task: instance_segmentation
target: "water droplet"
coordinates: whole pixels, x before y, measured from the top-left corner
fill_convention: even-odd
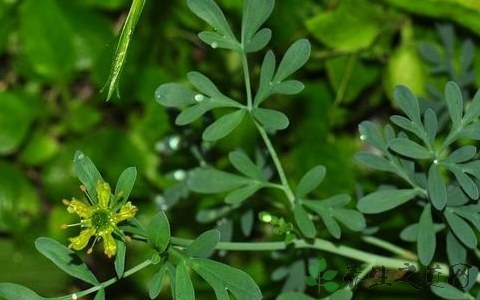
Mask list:
[[[175,178],[177,181],[181,181],[185,179],[186,177],[186,172],[183,170],[179,170],[181,169],[177,170],[173,173],[174,180]]]
[[[434,159],[433,163],[436,164],[438,164],[438,160],[436,159]]]
[[[179,136],[172,136],[168,141],[168,143],[169,147],[173,150],[177,150],[179,148],[181,140]]]
[[[77,160],[81,160],[85,159],[85,155],[82,153],[83,154],[79,154],[77,158],[79,159]]]
[[[367,137],[364,135],[360,135],[360,139],[363,141],[365,141]]]
[[[203,101],[205,97],[201,94],[196,94],[194,97],[195,101],[199,102]]]
[[[217,42],[213,42],[209,45],[213,48],[217,48],[218,47],[218,43]]]
[[[77,300],[78,298],[78,297],[75,293],[71,295],[71,297],[73,300]]]

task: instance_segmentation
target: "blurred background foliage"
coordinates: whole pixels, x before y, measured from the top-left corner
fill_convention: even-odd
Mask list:
[[[165,82],[186,82],[187,71],[197,70],[209,75],[225,92],[239,98],[243,95],[240,58],[228,51],[216,51],[201,43],[196,34],[205,25],[188,10],[184,1],[148,1],[136,29],[120,83],[120,98],[105,102],[106,93],[100,93],[106,82],[118,35],[131,3],[125,0],[0,0],[0,280],[24,284],[44,295],[54,295],[82,288],[34,251],[33,240],[39,236],[50,236],[65,242],[76,231],[60,230],[60,224],[74,221],[66,212],[60,199],[82,196],[72,169],[73,154],[77,148],[90,156],[107,180],[113,183],[125,167],[136,166],[140,174],[132,196],[142,215],[151,215],[160,208],[167,209],[174,235],[189,238],[213,226],[220,226],[224,239],[245,240],[274,234],[254,217],[252,237],[246,239],[239,228],[260,211],[272,209],[263,201],[251,201],[251,210],[230,213],[221,209],[222,199],[188,193],[183,182],[186,169],[193,168],[201,161],[228,168],[226,153],[240,147],[251,153],[261,148],[254,130],[247,125],[239,127],[232,137],[212,145],[201,143],[200,128],[212,121],[214,116],[207,117],[188,129],[173,126],[174,111],[167,111],[154,101],[155,88]],[[382,183],[382,176],[360,169],[352,156],[362,147],[357,134],[357,124],[365,118],[384,123],[386,114],[396,109],[391,105],[393,86],[404,83],[426,102],[434,103],[446,80],[456,80],[468,96],[480,84],[480,54],[476,46],[480,32],[480,3],[475,0],[323,0],[278,0],[272,16],[267,23],[273,31],[272,48],[281,53],[296,39],[307,36],[313,44],[312,56],[305,69],[295,76],[306,83],[306,89],[294,101],[277,97],[269,104],[289,114],[291,126],[275,135],[274,141],[281,154],[289,178],[294,181],[314,165],[323,164],[327,167],[327,177],[317,193],[320,198],[340,193],[358,195],[371,190]],[[267,300],[273,297],[281,284],[270,279],[274,269],[268,265],[270,254],[229,253],[229,263],[248,271],[261,287]],[[146,271],[109,292],[112,299],[142,299],[151,274]],[[218,0],[235,29],[240,27],[242,1],[238,0]],[[410,211],[385,220],[375,215],[368,221],[387,230],[403,228]],[[99,253],[86,258],[93,270],[106,278],[114,273],[112,264]],[[132,263],[147,255],[141,246],[133,244],[129,258]],[[346,259],[332,257],[329,262],[342,274],[345,270]],[[391,293],[400,288],[378,289],[379,295],[392,299]],[[279,196],[271,192],[255,196],[270,199]],[[293,266],[296,262],[287,257],[277,259]],[[388,240],[400,243],[397,233]],[[417,291],[401,289],[404,296]],[[252,58],[261,63],[261,55]],[[319,253],[305,253],[316,258]],[[258,75],[259,66],[252,71]]]

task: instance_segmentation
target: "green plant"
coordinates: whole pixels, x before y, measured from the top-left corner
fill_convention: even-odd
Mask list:
[[[241,96],[227,96],[206,76],[198,72],[189,72],[188,77],[192,87],[174,83],[163,84],[156,90],[155,97],[160,104],[182,110],[175,120],[177,125],[193,124],[209,113],[217,118],[203,130],[202,141],[214,144],[230,135],[241,124],[250,123],[264,144],[256,149],[235,150],[229,153],[228,162],[235,170],[222,171],[219,166],[226,164],[226,160],[215,165],[196,151],[201,165],[179,177],[189,192],[217,195],[200,218],[211,221],[224,218],[231,228],[235,214],[240,214],[242,231],[248,240],[244,242],[231,241],[227,230],[210,229],[193,240],[171,236],[170,224],[165,213],[161,211],[144,223],[134,217],[136,210],[127,200],[136,178],[135,168],[128,168],[120,175],[113,195],[90,159],[81,152],[74,154],[74,169],[85,190],[91,207],[99,207],[103,214],[99,223],[95,223],[94,212],[82,206],[87,211],[78,213],[82,204],[67,202],[70,211],[77,212],[84,220],[83,227],[97,229],[86,233],[78,240],[73,238],[71,247],[77,250],[84,248],[91,236],[103,240],[107,256],[114,256],[116,276],[101,283],[73,251],[52,239],[38,238],[36,248],[68,274],[92,286],[82,291],[52,299],[73,299],[96,292],[95,299],[105,299],[105,288],[149,266],[155,269],[148,294],[153,299],[161,293],[165,276],[170,278],[172,297],[178,299],[194,299],[197,282],[191,275],[193,270],[212,287],[218,299],[229,299],[229,292],[237,299],[262,299],[262,291],[247,273],[217,261],[221,257],[213,255],[215,251],[266,251],[291,256],[284,261],[278,260],[272,277],[286,281],[282,293],[270,296],[279,299],[311,299],[301,282],[292,283],[292,277],[305,278],[305,263],[313,254],[307,249],[328,252],[365,263],[358,275],[362,277],[377,267],[396,269],[407,264],[417,269],[432,264],[434,257],[443,258],[437,247],[437,236],[442,234],[449,264],[467,264],[469,255],[476,255],[477,232],[480,228],[478,198],[478,163],[475,146],[467,144],[479,139],[480,93],[465,108],[460,90],[455,83],[449,81],[444,92],[450,119],[449,126],[439,128],[437,115],[431,108],[421,112],[417,99],[406,87],[398,87],[394,94],[396,103],[406,116],[392,116],[391,120],[400,130],[388,125],[381,131],[372,121],[360,124],[360,138],[375,149],[357,154],[357,159],[369,167],[397,175],[403,182],[392,182],[401,188],[382,188],[361,198],[354,209],[349,195],[341,194],[319,200],[314,192],[321,184],[327,172],[325,167],[318,165],[305,172],[294,188],[272,141],[291,123],[285,113],[269,107],[273,95],[292,95],[300,93],[304,87],[302,82],[288,78],[306,63],[310,54],[310,43],[305,39],[298,40],[289,47],[278,64],[273,51],[267,51],[257,74],[251,66],[251,57],[267,46],[273,34],[269,28],[261,28],[273,10],[274,0],[243,2],[241,38],[237,38],[219,7],[213,0],[189,0],[190,10],[214,29],[199,33],[199,38],[212,47],[231,50],[239,56],[243,71],[245,91]],[[418,244],[416,254],[373,236],[364,216],[388,211],[408,203],[419,219],[400,233],[401,239]],[[460,288],[442,282],[432,291],[441,297],[472,297],[474,283],[480,281],[477,267],[473,266],[465,277],[458,276]],[[147,244],[152,255],[139,264],[125,271],[126,247],[130,238]],[[363,232],[359,241],[390,251],[394,255],[375,254],[362,250],[363,246],[345,246],[341,237],[350,234],[343,231],[340,224],[355,232]],[[44,299],[26,287],[10,283],[0,283],[0,296],[10,299]],[[121,39],[109,86],[109,98],[117,83],[116,79],[123,65],[129,38]],[[263,227],[273,226],[277,234],[257,237],[262,242],[254,242],[250,235],[255,221],[253,208],[262,207],[258,212]],[[339,299],[352,299],[352,286],[346,285],[330,296]],[[135,18],[128,26],[134,26],[144,2],[135,1]],[[325,269],[325,264],[309,272],[314,278]],[[123,211],[125,215],[105,225],[105,216],[116,218]],[[448,269],[447,265],[435,262],[443,270]],[[248,154],[255,151],[255,160]],[[328,234],[337,239],[332,242]]]

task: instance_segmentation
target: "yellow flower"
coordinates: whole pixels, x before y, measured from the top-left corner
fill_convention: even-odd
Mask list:
[[[111,189],[108,183],[99,180],[96,186],[96,191],[98,202],[92,205],[74,198],[70,201],[64,199],[63,202],[67,207],[68,212],[77,214],[81,219],[80,223],[69,225],[63,225],[64,228],[71,226],[80,225],[82,230],[78,236],[69,239],[70,241],[69,248],[76,250],[80,250],[86,247],[91,237],[95,236],[94,242],[86,253],[91,254],[94,244],[102,238],[104,246],[104,252],[110,259],[116,252],[116,243],[112,235],[113,231],[121,236],[121,233],[117,226],[118,222],[132,218],[135,214],[137,210],[135,206],[128,202],[121,206],[118,213],[114,207],[115,201],[110,201],[113,197],[111,193]]]

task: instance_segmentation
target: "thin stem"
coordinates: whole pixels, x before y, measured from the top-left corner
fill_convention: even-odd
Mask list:
[[[128,270],[124,272],[123,276],[121,278],[115,277],[101,283],[86,290],[81,291],[73,294],[72,295],[64,296],[55,299],[58,299],[56,300],[65,299],[76,299],[87,295],[96,292],[109,286],[115,283],[121,279],[129,276],[149,266],[154,263],[149,259],[142,262]]]
[[[241,58],[244,76],[245,87],[246,89],[247,103],[247,107],[248,111],[252,111],[253,107],[253,103],[250,78],[248,63],[246,53],[242,52],[241,54]]]
[[[362,261],[373,266],[383,266],[386,268],[397,269],[404,266],[406,262],[419,270],[421,267],[416,260],[404,258],[400,259],[373,254],[343,245],[337,245],[329,241],[320,239],[315,239],[313,243],[309,243],[303,240],[294,240],[292,243],[296,249],[314,249],[332,253],[346,257],[358,261]],[[243,251],[272,251],[285,250],[291,245],[284,242],[261,242],[257,243],[237,242],[219,242],[214,248],[218,250]],[[194,241],[186,239],[173,237],[171,239],[172,244],[182,247],[186,247]],[[441,263],[433,263],[434,265],[438,265],[441,269],[446,271],[441,273],[442,276],[449,276],[449,266]],[[476,281],[480,283],[480,274],[476,277]],[[387,242],[383,242],[383,246],[387,245]],[[380,243],[376,241],[378,246]]]
[[[351,54],[348,58],[347,64],[344,73],[334,101],[334,105],[338,106],[340,104],[344,97],[351,77],[356,60],[356,54]]]
[[[397,246],[388,242],[372,236],[363,236],[362,240],[368,243],[379,247],[389,251],[400,256],[400,257],[411,260],[418,260],[418,256],[413,253],[412,252]]]
[[[295,197],[290,187],[283,168],[281,163],[275,150],[265,130],[258,122],[254,121],[255,124],[264,142],[271,157],[273,161],[280,179],[285,194],[292,205],[293,206],[295,202]]]

